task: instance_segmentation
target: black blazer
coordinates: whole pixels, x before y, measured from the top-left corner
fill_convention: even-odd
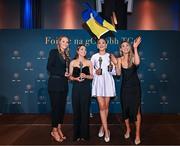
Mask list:
[[[64,59],[61,54],[60,55],[57,49],[52,49],[49,54],[47,66],[48,74],[49,72],[48,89],[50,91],[68,91],[68,80],[65,76],[66,64]]]

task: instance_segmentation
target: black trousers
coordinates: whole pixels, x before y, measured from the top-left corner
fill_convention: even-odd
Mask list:
[[[66,105],[67,91],[49,91],[48,90],[51,101],[51,105],[52,111],[51,110],[52,123],[52,127],[56,127],[57,129],[58,125],[58,124],[62,124],[64,119],[65,109]]]
[[[74,127],[73,125],[74,132],[74,136],[73,140],[76,140],[78,138],[85,138],[83,139],[88,140],[89,138],[89,106],[91,94],[91,90],[90,85],[89,83],[77,83],[77,82],[73,84],[72,93],[72,97],[73,115],[73,121]]]

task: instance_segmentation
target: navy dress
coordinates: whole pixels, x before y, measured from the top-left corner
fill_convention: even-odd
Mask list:
[[[137,73],[137,66],[133,65],[132,66],[126,69],[126,68],[121,67],[122,73],[122,77],[121,94],[121,101],[122,111],[123,119],[125,120],[129,118],[130,122],[133,122],[137,120],[136,118],[138,111],[139,109],[140,111],[141,95],[141,91],[140,82]]]
[[[89,138],[89,107],[91,95],[91,80],[85,79],[83,82],[73,81],[72,94],[72,98],[73,114],[74,132],[74,136],[73,140],[77,140],[77,138],[82,138],[86,140],[90,139]],[[78,67],[74,67],[72,76],[75,77],[79,77],[80,75],[80,68]],[[87,66],[86,66],[82,68],[82,73],[87,74],[85,75],[90,75],[89,67]]]

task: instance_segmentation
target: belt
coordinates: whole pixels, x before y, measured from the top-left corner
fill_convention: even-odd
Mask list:
[[[65,76],[52,75],[50,75],[50,77],[55,78],[61,78]]]

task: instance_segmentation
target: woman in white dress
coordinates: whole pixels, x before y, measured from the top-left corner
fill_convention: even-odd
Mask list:
[[[98,105],[99,103],[100,115],[102,124],[99,131],[98,135],[99,137],[103,137],[104,135],[104,140],[105,142],[109,142],[110,140],[110,131],[109,131],[107,122],[109,107],[110,97],[112,97],[116,96],[115,85],[114,80],[112,75],[114,74],[115,76],[115,68],[110,59],[111,55],[108,53],[106,53],[107,43],[105,39],[102,38],[97,41],[97,47],[99,50],[99,52],[93,55],[91,59],[93,67],[93,76],[94,74],[92,85],[92,95],[93,97],[97,97]]]

